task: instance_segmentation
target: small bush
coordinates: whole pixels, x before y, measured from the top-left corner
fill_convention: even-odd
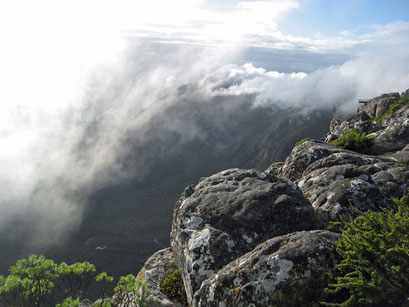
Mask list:
[[[326,291],[333,297],[344,298],[336,303],[322,303],[328,306],[408,306],[409,290],[409,195],[405,194],[399,201],[395,199],[396,209],[385,209],[379,212],[370,212],[357,217],[351,223],[346,223],[338,242],[337,251],[342,259],[336,266],[336,272],[334,278],[335,282],[329,285]]]
[[[295,147],[297,147],[303,144],[304,142],[309,141],[311,140],[309,138],[305,138],[301,140],[295,144]]]
[[[363,153],[370,153],[370,148],[375,137],[371,136],[366,136],[366,133],[361,134],[355,129],[347,131],[339,138],[331,142],[332,145],[343,148]]]
[[[187,304],[187,298],[180,270],[177,269],[177,270],[166,276],[160,287],[160,291],[171,299],[175,299],[179,301],[183,304]]]

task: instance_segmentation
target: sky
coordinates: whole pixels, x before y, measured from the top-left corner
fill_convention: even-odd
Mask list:
[[[0,229],[17,214],[30,209],[41,227],[35,231],[59,235],[62,229],[75,228],[81,221],[81,207],[89,192],[101,185],[129,176],[116,162],[127,155],[126,136],[131,130],[144,144],[151,117],[174,102],[179,87],[195,83],[202,101],[211,101],[210,97],[254,95],[254,107],[278,104],[282,107],[297,107],[307,111],[319,108],[334,108],[345,113],[355,111],[357,98],[369,98],[387,92],[406,90],[409,86],[409,2],[404,0],[282,0],[248,1],[222,0],[72,0],[0,1],[0,166]],[[90,139],[88,132],[98,126],[98,136]],[[78,146],[86,146],[86,152],[80,155],[76,153]],[[182,134],[187,132],[172,122],[174,130]],[[144,173],[142,160],[137,171]],[[189,137],[194,137],[195,129],[191,129]]]
[[[316,37],[321,35],[326,36],[334,36],[346,31],[351,34],[364,34],[370,32],[372,27],[376,25],[383,25],[395,22],[399,20],[403,21],[408,20],[408,13],[409,5],[408,1],[402,0],[376,0],[378,1],[368,0],[345,1],[337,0],[326,1],[324,0],[305,0],[299,2],[298,8],[287,13],[280,25],[282,31],[292,35],[299,36]]]

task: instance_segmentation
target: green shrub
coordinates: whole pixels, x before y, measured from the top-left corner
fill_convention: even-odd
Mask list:
[[[375,137],[371,136],[367,137],[365,132],[361,134],[355,129],[344,132],[341,137],[331,142],[331,144],[342,148],[359,152],[364,153],[370,153],[370,148]]]
[[[303,144],[304,142],[309,141],[311,140],[309,138],[305,138],[301,140],[295,144],[295,147],[297,147]]]
[[[328,285],[326,291],[333,298],[338,295],[338,298],[344,296],[342,300],[336,300],[336,303],[322,303],[328,306],[408,306],[409,290],[409,195],[405,194],[400,200],[395,199],[396,209],[385,209],[379,212],[371,212],[359,216],[345,225],[338,243],[337,250],[342,259],[336,266],[336,271],[333,277],[334,283]]]
[[[171,299],[175,299],[179,301],[184,304],[187,304],[187,298],[184,285],[181,274],[180,270],[177,269],[177,270],[166,276],[160,287],[160,291],[164,294]]]
[[[57,306],[55,307],[79,307],[80,305],[80,300],[78,299],[74,299],[71,297],[69,297],[65,299],[63,303],[55,305]]]

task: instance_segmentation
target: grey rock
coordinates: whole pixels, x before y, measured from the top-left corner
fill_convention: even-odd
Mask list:
[[[381,207],[386,205],[384,196],[373,180],[369,172],[365,169],[353,164],[345,164],[321,168],[311,172],[300,180],[299,184],[305,195],[311,202],[316,212],[318,227],[323,229],[327,226],[329,221],[338,221],[341,216],[347,219],[350,216],[357,216],[356,212],[352,210],[351,205],[360,210],[360,211],[377,210]]]
[[[387,158],[392,159],[395,161],[400,161],[401,163],[408,162],[409,162],[409,144],[399,151],[386,153],[379,156]]]
[[[370,117],[374,117],[382,114],[389,110],[390,105],[397,101],[400,97],[399,93],[393,93],[389,94],[384,94],[380,96],[376,97],[372,99],[367,103],[359,107],[359,112],[363,112],[367,113]]]
[[[299,232],[273,238],[259,245],[253,250],[230,263],[204,282],[194,296],[193,306],[312,306],[320,301],[327,281],[327,274],[333,266],[336,258],[335,247],[339,235],[328,231],[316,230]]]
[[[329,130],[330,130],[329,133],[336,135],[340,135],[341,133],[340,129],[341,121],[339,119],[333,118],[335,119],[331,120]]]
[[[191,303],[193,295],[199,288],[201,283],[226,264],[254,248],[255,246],[269,238],[300,230],[312,229],[315,225],[315,221],[313,209],[296,185],[287,180],[254,170],[229,169],[202,180],[195,186],[190,186],[182,195],[175,207],[171,235],[171,245],[183,278],[189,303]]]
[[[267,174],[277,176],[278,173],[280,169],[284,164],[284,162],[273,162],[264,172]]]
[[[310,140],[305,142],[299,146],[294,148],[290,154],[285,161],[283,165],[278,172],[278,176],[294,181],[300,178],[309,165],[313,164],[312,163],[330,155],[344,150],[331,145],[324,142],[314,140]]]
[[[177,269],[177,266],[172,252],[170,248],[166,248],[157,252],[148,259],[138,274],[137,279],[143,282],[147,285],[147,289],[150,291],[154,298],[154,300],[147,303],[147,306],[153,306],[151,307],[162,306],[184,306],[178,302],[173,302],[163,294],[160,290],[160,286],[167,275],[171,274],[171,273]]]
[[[390,199],[394,197],[401,197],[405,191],[409,190],[409,167],[403,164],[394,162],[384,162],[380,163],[376,163],[374,166],[380,170],[372,175],[372,178],[374,182],[378,187],[387,202],[390,202]]]
[[[373,148],[375,153],[380,154],[402,150],[408,143],[409,139],[409,105],[406,105],[393,114],[384,117],[383,124],[386,127],[377,136],[374,142]]]
[[[318,228],[325,228],[330,221],[337,221],[342,217],[346,218],[357,215],[352,206],[362,211],[377,210],[382,207],[392,204],[391,198],[401,196],[408,187],[409,180],[408,167],[399,163],[391,157],[383,156],[370,156],[339,148],[332,145],[317,141],[308,141],[293,149],[283,166],[277,171],[278,175],[296,182],[315,210]]]

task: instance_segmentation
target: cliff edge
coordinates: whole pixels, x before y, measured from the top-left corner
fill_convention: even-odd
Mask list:
[[[334,119],[331,123],[329,133],[321,140],[304,140],[298,143],[284,162],[273,164],[266,171],[230,169],[200,180],[198,184],[187,187],[175,205],[171,235],[171,248],[159,251],[149,258],[137,277],[145,282],[156,298],[150,305],[155,306],[178,306],[182,304],[161,293],[160,285],[165,277],[176,269],[180,270],[186,292],[188,305],[196,306],[310,306],[321,300],[328,277],[326,273],[333,267],[337,257],[335,250],[339,234],[325,230],[330,222],[356,215],[351,205],[361,211],[376,210],[391,205],[391,197],[401,197],[409,187],[409,90],[403,93],[385,94],[365,102],[359,108],[357,114],[351,115],[344,121]],[[369,141],[360,148],[341,140],[348,132]]]

